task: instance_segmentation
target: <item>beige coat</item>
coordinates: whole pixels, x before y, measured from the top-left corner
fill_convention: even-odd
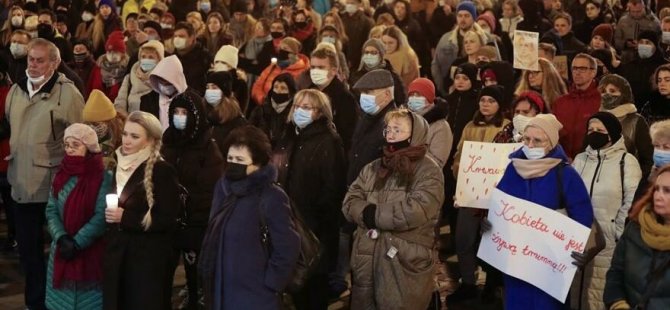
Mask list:
[[[442,171],[438,165],[426,155],[422,160],[418,160],[412,183],[408,188],[400,187],[396,176],[392,175],[381,190],[374,190],[376,173],[382,161],[378,159],[365,166],[360,174],[350,187],[343,204],[343,212],[347,220],[358,225],[354,238],[351,262],[353,282],[351,301],[351,310],[396,309],[426,309],[435,286],[433,281],[435,252],[432,246],[440,208],[444,200],[444,181]],[[370,204],[376,204],[376,223],[379,236],[376,240],[369,238],[362,217],[363,209]],[[425,144],[429,126],[421,117],[414,115],[414,125],[411,145]],[[391,256],[392,249],[398,250]]]
[[[63,141],[64,131],[69,125],[81,121],[84,104],[83,98],[73,83],[59,72],[43,86],[41,90],[30,98],[26,89],[26,80],[21,81],[11,87],[6,100],[5,111],[11,127],[10,147],[11,151],[8,172],[8,180],[12,187],[12,198],[19,203],[36,203],[47,202],[51,183],[58,169],[64,154]]]

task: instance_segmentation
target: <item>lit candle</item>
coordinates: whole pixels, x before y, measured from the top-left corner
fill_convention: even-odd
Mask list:
[[[118,208],[118,195],[116,194],[107,194],[106,196],[106,200],[107,208],[114,209]]]

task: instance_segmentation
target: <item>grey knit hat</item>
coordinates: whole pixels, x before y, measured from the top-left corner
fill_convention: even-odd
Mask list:
[[[377,69],[369,72],[362,76],[353,87],[355,90],[359,90],[363,91],[367,90],[380,89],[389,87],[394,86],[393,78],[391,74],[388,70],[382,69]]]
[[[372,38],[372,39],[367,40],[364,44],[362,50],[364,51],[366,47],[371,46],[372,46],[378,50],[380,54],[380,57],[383,58],[385,53],[385,46],[383,42],[381,40]]]

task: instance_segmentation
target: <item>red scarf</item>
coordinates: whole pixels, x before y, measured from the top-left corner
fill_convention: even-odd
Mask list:
[[[389,146],[384,146],[383,151],[383,155],[381,159],[381,164],[377,172],[377,179],[376,186],[382,187],[390,175],[395,171],[399,173],[399,184],[409,185],[416,167],[416,162],[424,157],[427,151],[426,145],[422,145],[418,146],[411,146],[393,151]]]
[[[295,29],[292,36],[298,40],[298,41],[302,42],[306,40],[312,35],[314,31],[314,27],[312,23],[309,23],[305,28],[301,29]]]
[[[94,214],[98,194],[100,190],[104,175],[103,157],[101,153],[83,156],[65,156],[53,183],[53,193],[56,198],[69,179],[74,176],[78,177],[76,184],[66,199],[63,209],[63,225],[67,234],[74,237],[79,230],[91,219]],[[79,252],[71,261],[65,261],[60,257],[58,245],[54,254],[53,288],[60,288],[64,282],[80,282],[77,284],[99,284],[102,277],[103,242],[99,239],[92,244]]]

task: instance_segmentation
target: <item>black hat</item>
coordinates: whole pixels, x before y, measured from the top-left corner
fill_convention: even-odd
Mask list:
[[[245,0],[234,0],[232,4],[231,5],[231,14],[233,14],[237,12],[239,12],[247,14],[248,12],[247,4]]]
[[[145,28],[151,28],[155,30],[159,35],[162,41],[162,26],[157,22],[152,20],[148,20],[143,24],[143,28],[142,31]]]
[[[73,42],[72,47],[75,48],[73,47],[80,44],[86,46],[88,52],[92,54],[93,52],[93,47],[92,49],[93,44],[91,40],[89,39],[75,39]]]
[[[621,137],[622,128],[619,120],[612,114],[608,112],[602,111],[594,114],[589,118],[586,125],[588,129],[589,122],[593,119],[597,119],[601,121],[604,125],[607,130],[611,140],[612,144],[616,143]]]
[[[654,45],[657,45],[658,41],[658,33],[654,32],[656,31],[647,30],[646,31],[642,31],[642,32],[638,34],[638,40],[645,39],[649,40],[649,41],[653,42]]]
[[[502,86],[496,85],[492,85],[490,86],[484,87],[480,92],[480,98],[484,96],[488,96],[491,97],[496,100],[500,108],[500,110],[505,110],[507,106],[507,104],[504,99],[504,90]]]
[[[475,83],[478,79],[477,80],[478,72],[478,68],[475,64],[467,63],[462,63],[464,64],[459,65],[455,71],[454,74],[454,78],[455,78],[457,74],[462,74],[467,76],[473,85],[473,88]]]
[[[207,83],[212,83],[221,89],[224,96],[226,97],[230,97],[232,93],[233,76],[230,72],[226,71],[213,71],[208,73],[207,78]]]
[[[95,15],[97,11],[97,8],[94,2],[88,2],[82,6],[82,12],[87,11],[85,12],[89,12]]]

